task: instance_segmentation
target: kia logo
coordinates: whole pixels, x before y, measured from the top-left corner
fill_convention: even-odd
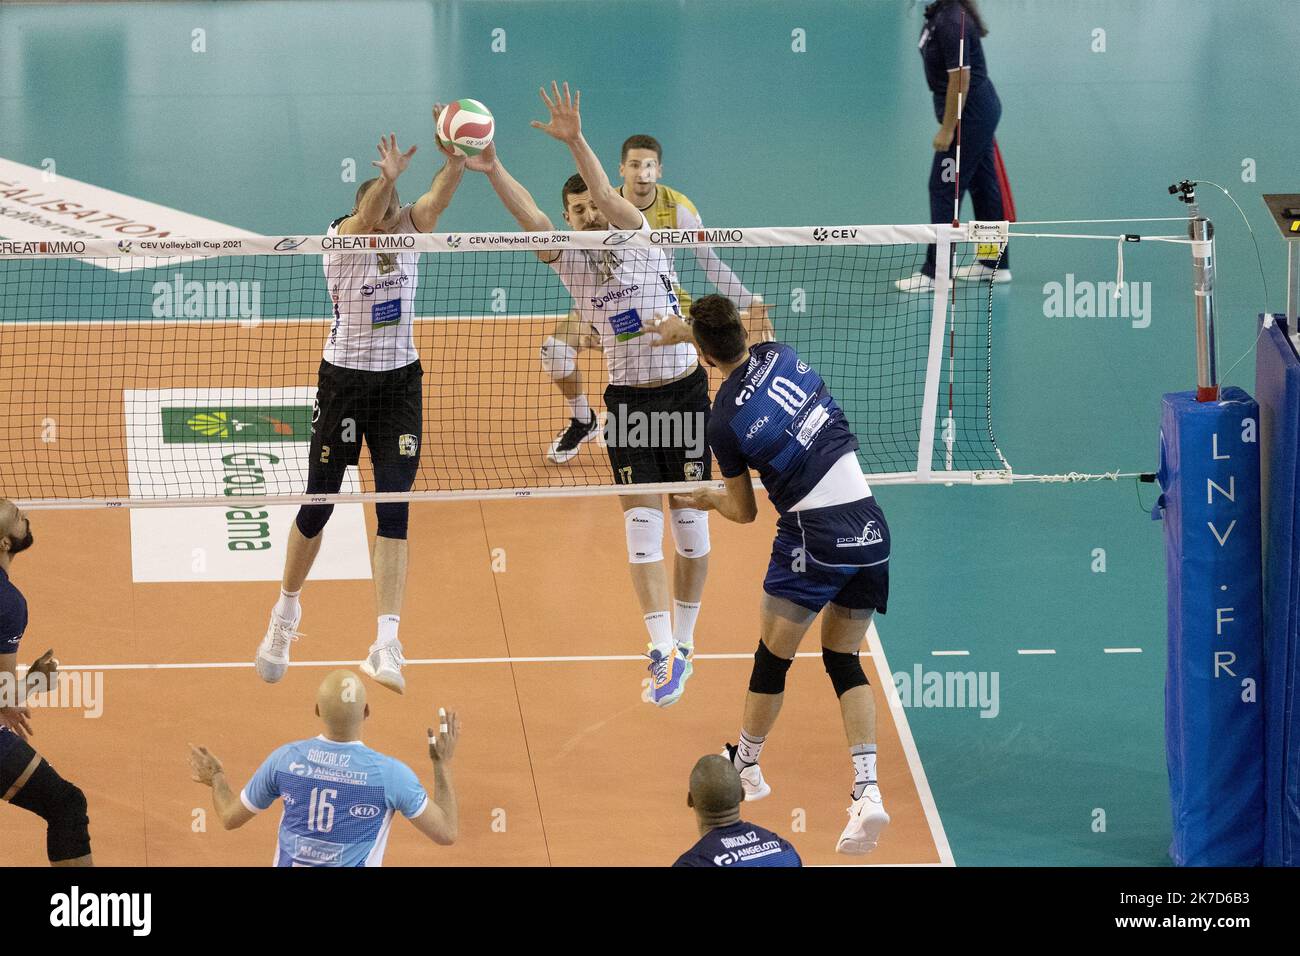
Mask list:
[[[352,806],[349,810],[349,814],[355,818],[364,819],[372,819],[380,815],[381,811],[379,807],[371,804],[360,804]]]

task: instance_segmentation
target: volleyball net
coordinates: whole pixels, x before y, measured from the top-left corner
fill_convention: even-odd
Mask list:
[[[373,257],[379,280],[341,296],[339,308],[364,310],[362,335],[399,343],[390,326],[410,322],[423,370],[424,416],[420,469],[411,493],[375,496],[365,453],[336,500],[502,497],[619,493],[600,439],[563,466],[546,461],[546,448],[568,421],[569,409],[539,360],[539,347],[576,303],[538,252],[588,256],[595,262],[617,261],[631,250],[661,249],[672,259],[681,303],[718,290],[741,302],[761,295],[772,332],[822,374],[858,437],[863,468],[874,482],[1000,482],[1011,477],[992,430],[993,298],[990,282],[950,282],[950,268],[974,263],[980,244],[1006,242],[1005,222],[961,225],[843,226],[635,232],[558,232],[34,242],[0,240],[0,439],[7,454],[3,493],[31,507],[227,503],[234,497],[274,501],[333,500],[304,494],[317,374],[337,318],[323,263],[356,257]],[[577,360],[585,390],[598,413],[608,374],[597,336],[590,335]],[[900,293],[894,282],[920,271],[929,242],[937,245],[935,289],[922,294]],[[702,422],[651,422],[649,440],[702,444]],[[375,308],[413,284],[414,319]],[[597,314],[621,312],[620,285],[582,304]]]

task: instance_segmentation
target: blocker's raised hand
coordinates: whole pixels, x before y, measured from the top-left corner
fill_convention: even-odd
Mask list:
[[[408,151],[401,152],[397,145],[395,134],[391,133],[386,141],[382,136],[377,147],[380,155],[380,160],[372,161],[371,165],[380,169],[381,176],[391,182],[396,180],[409,165],[411,158],[416,152],[417,147],[413,145]]]
[[[581,135],[580,102],[580,91],[576,91],[571,97],[568,83],[564,82],[562,91],[557,83],[553,80],[551,96],[543,87],[538,91],[550,114],[550,120],[547,124],[534,120],[530,125],[565,143],[576,141]]]

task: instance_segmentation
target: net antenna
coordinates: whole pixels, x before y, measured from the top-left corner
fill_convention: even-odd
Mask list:
[[[1195,192],[1196,182],[1185,180],[1167,187],[1169,193],[1188,206],[1188,236],[1191,241],[1193,268],[1193,288],[1196,313],[1197,396],[1199,402],[1219,401],[1220,391],[1217,368],[1214,303],[1214,229],[1211,221],[1200,214]]]
[[[956,245],[949,247],[948,265],[949,293],[949,318],[948,413],[944,421],[945,469],[952,470],[954,439],[954,430],[955,323],[956,292],[955,287]],[[961,195],[960,184],[962,116],[965,96],[965,46],[966,14],[964,5],[961,10],[961,24],[959,38],[957,115],[955,133],[954,170],[954,202],[952,224],[954,229],[960,227],[960,205]]]

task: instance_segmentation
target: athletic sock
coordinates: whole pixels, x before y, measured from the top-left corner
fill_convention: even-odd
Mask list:
[[[733,764],[739,772],[747,767],[758,763],[761,750],[766,738],[750,734],[742,728],[733,760]]]
[[[397,641],[400,615],[379,615],[378,620],[378,627],[375,645],[377,646]]]
[[[590,421],[592,416],[589,402],[584,392],[575,398],[565,399],[568,405],[571,413],[571,417],[585,423]]]
[[[863,744],[851,745],[850,754],[853,762],[855,774],[855,781],[853,791],[853,797],[855,801],[861,798],[867,786],[877,784],[876,773],[877,751],[876,744]]]
[[[301,610],[299,597],[302,591],[288,592],[281,588],[280,597],[274,608],[275,615],[284,621],[293,622],[297,621],[301,615]]]
[[[673,635],[675,642],[693,649],[694,643],[694,630],[700,609],[700,602],[692,603],[674,600]]]
[[[670,615],[668,611],[657,611],[644,615],[645,624],[649,633],[651,646],[666,656],[670,654],[673,646],[673,633]]]

